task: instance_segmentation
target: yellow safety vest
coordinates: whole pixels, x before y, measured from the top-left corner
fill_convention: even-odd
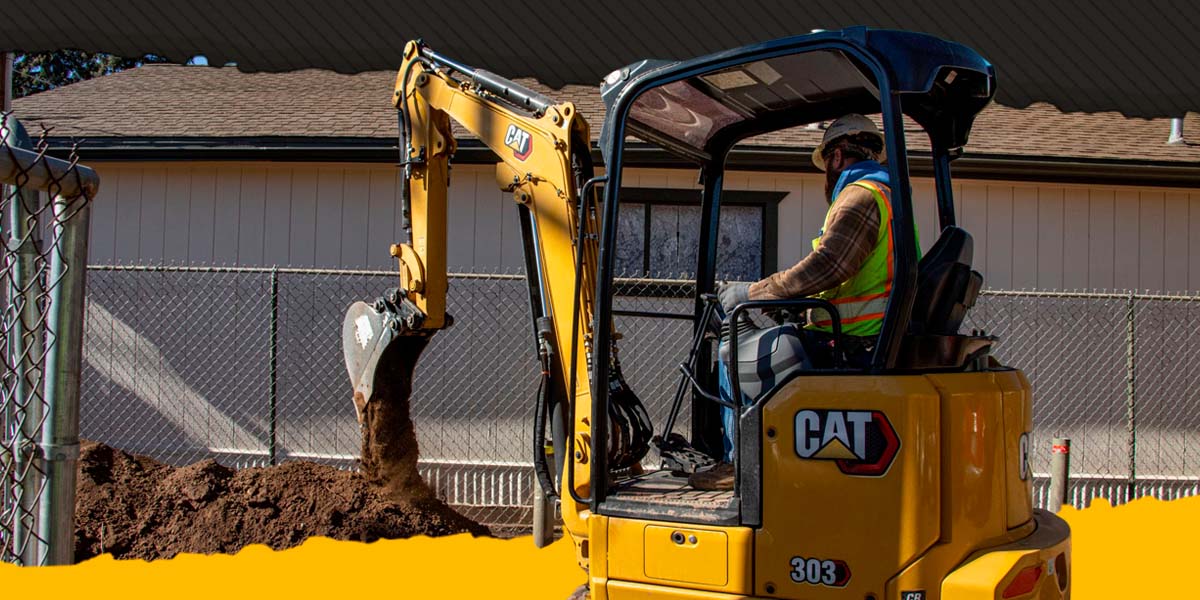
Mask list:
[[[877,182],[860,180],[849,184],[868,189],[876,201],[881,219],[876,244],[857,273],[838,286],[814,296],[829,301],[838,308],[843,334],[858,336],[877,336],[880,332],[888,300],[892,289],[894,258],[894,241],[889,187]],[[810,313],[810,329],[832,332],[832,319],[825,310],[813,309]],[[836,198],[826,215],[824,227],[828,228]],[[816,251],[820,241],[820,236],[812,241],[812,247]],[[914,236],[918,235],[914,225]]]

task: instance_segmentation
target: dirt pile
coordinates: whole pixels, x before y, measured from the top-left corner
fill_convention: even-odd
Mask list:
[[[96,443],[84,443],[80,457],[76,512],[76,560],[109,552],[118,558],[164,559],[179,553],[231,553],[256,542],[278,549],[296,546],[312,535],[357,541],[459,533],[488,534],[488,529],[462,516],[436,498],[417,471],[418,445],[410,414],[411,381],[416,363],[430,336],[403,336],[387,346],[376,367],[369,404],[359,393],[354,396],[362,424],[361,472],[354,473],[312,463],[295,462],[269,468],[231,469],[209,460],[177,468]]]
[[[420,492],[401,498],[357,473],[306,462],[294,462],[267,468],[230,469],[210,459],[178,468],[89,441],[83,445],[80,457],[76,512],[76,561],[109,552],[118,558],[166,559],[180,553],[232,553],[247,545],[261,543],[279,550],[294,546],[313,536],[364,541],[420,535],[444,535],[465,532],[486,536],[487,528],[467,519],[428,493],[422,482]]]

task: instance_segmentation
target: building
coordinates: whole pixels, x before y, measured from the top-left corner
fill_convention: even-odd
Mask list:
[[[391,71],[344,75],[320,71],[245,74],[231,68],[151,65],[16,100],[16,112],[35,136],[42,125],[58,151],[81,139],[80,156],[101,175],[101,191],[92,210],[91,264],[263,268],[259,272],[159,274],[152,279],[100,268],[91,274],[83,434],[180,462],[213,454],[259,463],[276,446],[281,457],[349,460],[358,444],[337,337],[345,303],[375,295],[392,282],[388,276],[287,273],[268,279],[270,267],[393,270],[387,247],[399,238],[395,128]],[[1184,119],[1185,142],[1168,145],[1169,120],[1128,119],[1116,114],[1064,114],[1045,104],[1018,109],[992,105],[979,116],[964,157],[954,163],[959,220],[975,237],[975,263],[992,295],[975,312],[1037,386],[1036,447],[1065,432],[1075,439],[1073,467],[1096,486],[1076,489],[1125,499],[1134,472],[1161,495],[1197,493],[1199,462],[1186,450],[1200,445],[1200,415],[1186,370],[1171,368],[1170,355],[1184,360],[1200,346],[1193,304],[1114,295],[1091,299],[1003,295],[1003,290],[1139,290],[1162,294],[1200,294],[1200,142],[1200,115]],[[427,475],[454,504],[522,507],[529,497],[527,416],[536,379],[520,282],[459,278],[452,282],[451,312],[472,315],[442,335],[422,360],[416,411]],[[802,127],[749,141],[731,156],[722,254],[727,278],[755,278],[802,258],[824,217],[823,179],[807,159],[822,131]],[[623,177],[620,261],[630,275],[679,275],[692,270],[697,218],[695,172],[653,148],[634,146],[635,165]],[[452,271],[509,274],[523,266],[516,209],[494,183],[494,155],[461,131],[453,172],[449,216],[449,262]],[[689,323],[623,323],[625,372],[659,424],[676,383],[671,378],[690,337]],[[913,128],[908,130],[918,223],[926,249],[936,239],[931,168]],[[554,97],[573,101],[598,135],[604,112],[596,88],[576,85],[553,90],[527,82]],[[663,310],[672,300],[644,297],[631,299],[640,310]],[[1033,469],[1043,473],[1049,457],[1038,454]],[[1129,435],[1137,406],[1137,442]]]
[[[347,75],[312,70],[275,74],[246,74],[230,68],[151,65],[16,100],[17,113],[36,135],[39,124],[49,127],[54,147],[82,137],[82,157],[99,170],[104,182],[95,207],[91,257],[94,263],[167,263],[390,268],[387,246],[397,239],[395,112],[389,103],[395,73],[381,72]],[[1173,292],[1200,291],[1200,142],[1168,144],[1169,120],[1128,119],[1114,114],[1064,114],[1045,104],[1017,110],[993,104],[980,115],[965,156],[954,164],[960,220],[976,238],[976,263],[989,289],[1131,289]],[[738,151],[726,186],[746,193],[735,226],[742,232],[761,232],[747,250],[760,252],[760,270],[790,264],[803,255],[824,214],[821,178],[806,160],[821,131],[800,129],[748,142]],[[463,136],[452,176],[449,256],[452,269],[517,269],[521,263],[516,213],[494,184],[491,152]],[[627,187],[636,187],[622,221],[632,243],[688,236],[688,212],[677,205],[680,190],[697,189],[694,171],[680,168],[661,152],[641,148],[637,171],[625,177]],[[920,143],[910,139],[919,224],[927,247],[936,237],[928,163],[921,160]],[[604,111],[595,88],[568,86],[545,93],[575,102],[597,135]],[[642,265],[652,271],[687,271],[690,257],[643,256]],[[1184,124],[1188,135],[1200,136],[1200,116],[1191,113]],[[743,265],[737,271],[751,277],[760,273]],[[625,258],[635,267],[638,255]]]

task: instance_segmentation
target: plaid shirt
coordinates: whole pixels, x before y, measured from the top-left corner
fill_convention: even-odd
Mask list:
[[[851,278],[860,268],[876,244],[881,219],[879,211],[871,192],[859,186],[847,186],[839,195],[832,209],[826,228],[821,237],[817,248],[792,267],[774,274],[751,285],[748,294],[750,300],[770,300],[806,297],[835,287]]]

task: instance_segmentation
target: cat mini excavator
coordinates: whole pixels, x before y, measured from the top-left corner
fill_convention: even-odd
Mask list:
[[[375,404],[404,401],[387,396],[410,371],[386,363],[414,359],[431,335],[447,326],[446,205],[449,161],[455,150],[451,119],[470,131],[498,156],[496,184],[513,196],[521,221],[536,345],[544,372],[531,443],[539,486],[560,498],[564,532],[573,541],[593,599],[712,599],[759,598],[889,600],[1069,598],[1070,536],[1064,520],[1032,507],[1028,438],[1032,426],[1030,385],[1020,370],[1003,365],[990,353],[996,338],[959,332],[981,286],[981,276],[971,269],[971,236],[956,224],[949,165],[965,145],[974,119],[995,94],[994,68],[970,48],[919,33],[852,28],[780,39],[679,62],[646,60],[615,70],[601,85],[606,114],[599,142],[607,173],[593,177],[589,127],[571,103],[559,103],[503,77],[453,61],[418,42],[408,43],[396,83],[406,226],[410,239],[391,248],[399,263],[399,287],[372,304],[355,303],[346,315],[343,344],[360,417]],[[829,311],[839,336],[837,308],[816,299],[745,303],[725,317],[732,323],[753,312],[755,328],[727,327],[723,343],[714,291],[725,162],[734,144],[751,137],[853,113],[881,114],[892,186],[893,282],[880,335],[866,367],[847,368],[835,346],[829,364],[811,362],[772,373],[773,353],[788,344],[761,344],[763,330],[781,339],[795,323],[765,323],[763,310],[783,319],[815,307]],[[681,377],[666,426],[654,437],[647,413],[621,373],[613,315],[635,320],[656,315],[614,308],[619,201],[630,148],[654,146],[695,167],[702,183],[694,291],[687,314],[657,315],[690,321],[695,334],[686,363],[660,377]],[[922,258],[914,233],[904,117],[920,126],[931,150],[941,234]],[[721,406],[733,410],[736,484],[727,492],[689,488],[687,474],[721,456]],[[718,394],[717,369],[729,364],[733,390],[757,390],[746,405],[733,405]],[[691,404],[691,431],[677,432],[681,403]],[[654,445],[661,460],[645,459]]]

